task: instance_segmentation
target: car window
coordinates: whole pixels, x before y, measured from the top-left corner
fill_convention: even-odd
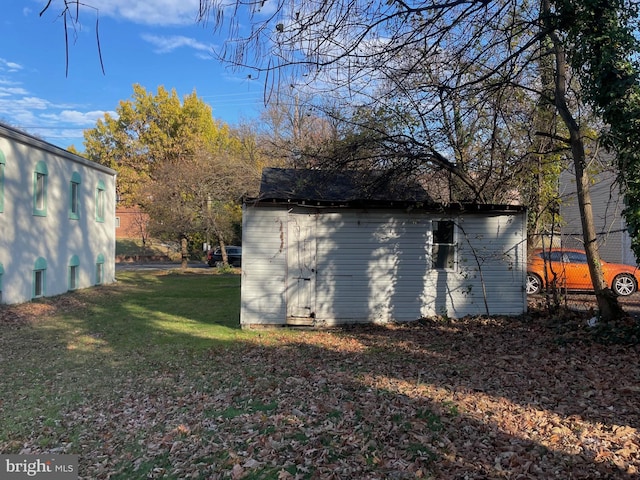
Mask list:
[[[561,262],[563,259],[563,253],[559,251],[554,251],[549,253],[549,260],[555,262]]]
[[[567,261],[571,263],[587,263],[586,255],[584,253],[578,252],[566,252]]]

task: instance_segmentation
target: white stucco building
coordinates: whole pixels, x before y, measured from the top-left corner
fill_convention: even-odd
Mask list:
[[[78,156],[35,137],[0,123],[0,303],[12,304],[28,301],[38,297],[53,296],[77,289],[114,282],[115,278],[115,193],[116,171]]]

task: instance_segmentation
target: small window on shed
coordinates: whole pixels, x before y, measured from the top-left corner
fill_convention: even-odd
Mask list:
[[[455,225],[453,220],[442,220],[433,222],[432,264],[434,269],[453,269],[455,266],[455,255],[456,251],[455,236]]]

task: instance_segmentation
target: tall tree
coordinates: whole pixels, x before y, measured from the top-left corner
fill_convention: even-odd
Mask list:
[[[158,166],[182,157],[191,156],[202,147],[215,150],[231,147],[234,141],[230,136],[229,128],[213,118],[211,108],[193,92],[181,100],[175,90],[169,91],[161,86],[157,88],[156,94],[147,91],[142,85],[134,84],[132,99],[119,101],[115,117],[107,113],[103,119],[97,121],[96,128],[84,131],[84,143],[86,156],[90,159],[118,170],[118,194],[120,201],[126,204],[140,203],[139,188],[152,178]]]
[[[234,235],[234,225],[240,222],[240,202],[244,194],[255,193],[259,173],[252,162],[246,161],[239,155],[228,152],[216,152],[203,148],[192,155],[175,158],[163,163],[156,168],[154,178],[143,187],[146,200],[143,206],[150,216],[149,231],[157,238],[178,240],[181,246],[182,266],[186,268],[189,255],[188,246],[194,237],[203,235],[208,239],[215,239],[225,253],[224,247]]]
[[[190,239],[199,234],[212,234],[222,246],[229,236],[229,220],[242,195],[255,185],[258,172],[243,152],[241,140],[232,135],[231,129],[213,118],[211,108],[193,93],[180,99],[174,90],[170,92],[159,86],[156,94],[149,93],[141,85],[135,85],[132,100],[121,101],[114,116],[107,114],[94,128],[84,132],[86,156],[91,159],[114,168],[118,173],[117,191],[120,201],[126,205],[140,205],[150,216],[150,233],[179,241],[182,247],[183,263],[185,267],[189,254],[187,247]]]
[[[301,167],[316,163],[318,155],[323,146],[335,138],[335,131],[328,117],[319,109],[312,106],[313,95],[288,87],[279,90],[278,94],[267,104],[261,115],[260,122],[255,131],[259,135],[261,150],[272,166],[279,165],[291,167]]]
[[[603,280],[593,223],[585,154],[585,108],[579,91],[585,77],[575,77],[568,61],[580,49],[572,32],[574,9],[581,2],[586,16],[596,20],[609,3],[617,10],[616,22],[624,23],[635,17],[631,2],[595,0],[585,2],[501,0],[411,1],[363,2],[359,0],[300,1],[295,3],[279,0],[268,16],[260,13],[260,4],[237,1],[233,10],[223,0],[201,0],[201,22],[214,17],[216,28],[231,22],[231,31],[240,33],[229,41],[221,57],[240,67],[266,72],[269,79],[286,79],[287,83],[304,82],[348,99],[351,104],[382,106],[389,112],[400,111],[407,122],[390,137],[404,160],[411,159],[416,170],[429,164],[449,172],[481,200],[486,188],[478,188],[475,173],[470,176],[469,161],[475,162],[474,168],[484,169],[493,165],[496,140],[508,141],[502,134],[516,133],[502,114],[504,108],[484,118],[492,120],[477,138],[491,149],[479,164],[474,158],[483,151],[465,143],[464,128],[479,117],[475,114],[501,98],[544,99],[563,124],[568,136],[560,139],[575,167],[584,238],[591,276],[602,317],[609,320],[619,314],[619,307]],[[544,61],[551,69],[551,79],[541,83],[539,65]],[[252,20],[252,28],[244,30],[239,21],[247,16],[237,13],[244,8]],[[636,51],[622,44],[617,52],[625,58]],[[584,53],[592,60],[599,52],[587,46]],[[452,149],[451,137],[457,139]],[[530,116],[523,121],[532,123]]]
[[[557,0],[556,4],[568,42],[575,47],[570,51],[569,60],[580,78],[586,95],[608,126],[603,142],[616,154],[620,182],[625,194],[625,217],[631,231],[632,245],[636,258],[640,259],[640,83],[640,41],[637,36],[640,26],[640,5],[636,1],[614,0]]]

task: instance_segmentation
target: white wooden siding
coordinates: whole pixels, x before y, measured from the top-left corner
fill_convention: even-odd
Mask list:
[[[275,208],[252,208],[245,205],[243,209],[243,247],[241,302],[241,324],[284,324],[286,317],[285,291],[286,285],[286,253],[287,211],[281,207]]]
[[[445,217],[424,213],[407,213],[396,210],[365,210],[292,208],[288,212],[280,207],[247,207],[244,212],[243,234],[242,325],[286,323],[287,279],[286,272],[287,240],[282,238],[289,215],[315,215],[316,273],[315,310],[312,316],[313,324],[320,325],[361,322],[409,321],[438,314],[456,317],[472,314],[491,314],[520,314],[526,310],[526,295],[523,288],[526,270],[525,213],[506,215],[480,213],[461,217]],[[432,221],[449,218],[456,221],[457,263],[454,269],[434,270],[431,266]],[[483,280],[487,298],[487,307],[483,298]]]

